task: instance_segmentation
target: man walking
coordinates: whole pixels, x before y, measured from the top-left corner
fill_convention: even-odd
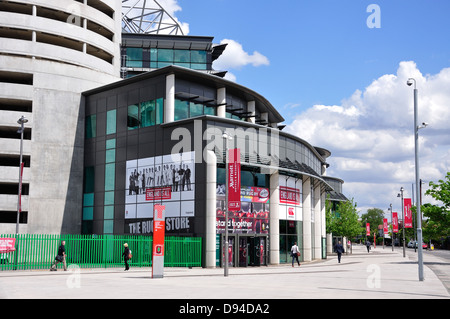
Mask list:
[[[58,255],[56,256],[54,261],[51,266],[50,271],[57,271],[56,266],[58,263],[63,262],[64,270],[65,272],[67,269],[66,260],[65,245],[65,241],[62,241],[60,246],[59,247],[58,251]]]

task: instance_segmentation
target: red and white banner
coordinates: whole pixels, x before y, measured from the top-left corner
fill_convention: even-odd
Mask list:
[[[230,149],[228,152],[228,197],[228,201],[227,206],[229,211],[239,211],[241,208],[241,174],[240,153],[240,149]]]
[[[14,238],[0,238],[0,253],[7,253],[13,251],[15,251],[15,243],[16,239]]]
[[[412,212],[411,208],[412,206],[411,199],[409,198],[404,198],[404,227],[407,228],[411,228],[413,227],[412,222]]]
[[[392,215],[392,219],[393,231],[394,233],[398,233],[398,214],[397,212],[393,212]]]
[[[383,230],[385,235],[388,234],[388,222],[386,218],[384,219],[383,220]]]
[[[370,223],[366,223],[366,236],[370,236]]]
[[[298,189],[293,188],[289,187],[281,186],[279,188],[279,197],[280,203],[291,204],[296,205],[300,205],[300,190]]]

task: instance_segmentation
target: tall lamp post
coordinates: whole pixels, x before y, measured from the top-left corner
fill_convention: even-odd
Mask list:
[[[390,210],[391,214],[391,226],[392,236],[391,243],[392,247],[392,251],[394,251],[394,247],[395,243],[394,238],[393,217],[392,203],[391,203],[389,208],[387,209]]]
[[[396,196],[401,198],[402,216],[403,223],[402,226],[403,247],[403,257],[405,257],[406,256],[405,251],[405,245],[406,247],[405,238],[405,226],[404,209],[404,204],[403,193],[404,189],[402,186],[400,189],[400,193]]]
[[[418,132],[421,127],[418,126],[418,91],[416,87],[416,80],[413,78],[409,78],[407,81],[407,85],[410,86],[414,83],[414,124],[415,146],[415,177],[416,181],[417,215],[417,224],[418,246],[418,267],[419,281],[424,281],[423,264],[423,256],[422,239],[421,210],[419,198],[420,198],[420,191],[419,162],[418,151],[419,153],[418,136]],[[425,127],[426,125],[424,122],[423,124]]]
[[[225,156],[226,178],[226,187],[225,192],[226,196],[225,201],[225,239],[224,248],[225,252],[224,265],[224,277],[227,277],[228,275],[229,262],[228,253],[229,244],[228,239],[228,189],[229,185],[228,160],[228,141],[233,139],[232,135],[231,137],[227,132],[224,132],[222,136],[225,142]]]
[[[19,178],[18,198],[17,207],[17,211],[16,230],[16,234],[20,233],[19,232],[19,225],[21,209],[21,200],[22,186],[23,164],[23,142],[24,128],[24,124],[28,122],[28,120],[22,115],[17,122],[17,123],[21,125],[21,126],[17,132],[21,134],[20,149],[20,157]]]

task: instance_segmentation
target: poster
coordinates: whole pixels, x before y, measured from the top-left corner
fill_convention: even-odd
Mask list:
[[[269,190],[261,187],[257,187],[241,186],[240,203],[240,211],[229,211],[228,217],[229,215],[228,228],[230,233],[255,234],[269,234]],[[217,233],[225,233],[225,185],[218,183],[216,191],[217,200],[216,203],[216,229]]]
[[[392,219],[393,231],[394,233],[398,233],[398,214],[397,212],[393,212],[392,215]]]
[[[189,232],[193,224],[193,217],[195,217],[195,152],[180,153],[126,161],[125,200],[125,220],[124,231],[128,234],[151,234],[153,230],[153,211],[156,204],[165,205],[166,226],[165,228],[168,233],[179,233]]]
[[[281,220],[289,220],[296,221],[294,220],[302,221],[302,201],[301,197],[302,191],[302,180],[298,178],[288,176],[280,175],[279,178],[279,215]]]
[[[228,152],[228,159],[227,157],[228,165],[228,171],[227,169],[228,175],[228,211],[239,211],[241,208],[241,202],[240,198],[241,194],[241,179],[240,156],[240,149],[229,149]]]
[[[404,198],[404,217],[405,221],[404,226],[406,228],[411,228],[413,227],[412,222],[412,213],[411,206],[412,206],[410,198]]]

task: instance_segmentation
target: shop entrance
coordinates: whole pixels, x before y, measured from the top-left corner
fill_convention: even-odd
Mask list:
[[[268,265],[268,236],[243,235],[233,234],[228,235],[228,245],[223,246],[220,263],[216,264],[224,267],[225,253],[228,254],[229,267],[236,267],[261,266]],[[223,233],[216,239],[220,239],[223,244],[225,242]],[[216,249],[220,249],[218,245]]]
[[[238,258],[238,263],[239,267],[256,266],[267,265],[267,236],[238,236],[239,245]]]

